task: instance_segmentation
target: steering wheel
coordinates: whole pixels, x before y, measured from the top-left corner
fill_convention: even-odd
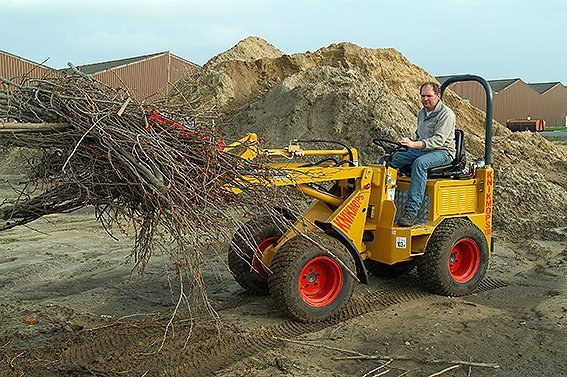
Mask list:
[[[408,151],[409,149],[408,147],[403,145],[396,141],[390,139],[382,138],[376,138],[372,140],[374,144],[378,145],[378,146],[382,147],[387,154],[392,155],[396,152],[401,151]]]

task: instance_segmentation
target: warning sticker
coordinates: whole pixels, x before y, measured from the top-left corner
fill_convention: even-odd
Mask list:
[[[406,237],[396,237],[396,248],[401,249],[405,249],[406,247]]]
[[[395,198],[395,189],[388,189],[387,192],[387,200],[394,200]]]

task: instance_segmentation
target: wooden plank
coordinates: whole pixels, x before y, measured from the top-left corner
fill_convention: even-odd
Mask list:
[[[69,128],[71,126],[66,123],[0,123],[0,132],[30,132],[53,131],[61,131]]]

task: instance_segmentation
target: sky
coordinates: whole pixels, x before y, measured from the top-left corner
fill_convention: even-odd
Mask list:
[[[334,43],[349,42],[368,48],[395,48],[411,61],[433,75],[476,74],[489,80],[519,78],[529,83],[559,81],[567,86],[567,0],[432,0],[426,1],[402,0],[160,0],[0,0],[0,49],[33,61],[42,62],[53,68],[66,68],[68,62],[81,65],[167,51],[200,65],[249,36],[261,37],[287,54],[316,50]]]

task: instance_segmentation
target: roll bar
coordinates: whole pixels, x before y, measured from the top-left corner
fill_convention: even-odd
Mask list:
[[[449,78],[443,82],[440,88],[440,95],[442,96],[446,88],[453,83],[464,81],[477,81],[483,86],[486,94],[486,110],[485,133],[485,153],[484,158],[487,165],[491,165],[491,161],[492,127],[493,105],[493,97],[491,88],[488,82],[482,77],[475,75],[465,74],[467,75],[457,75]]]

